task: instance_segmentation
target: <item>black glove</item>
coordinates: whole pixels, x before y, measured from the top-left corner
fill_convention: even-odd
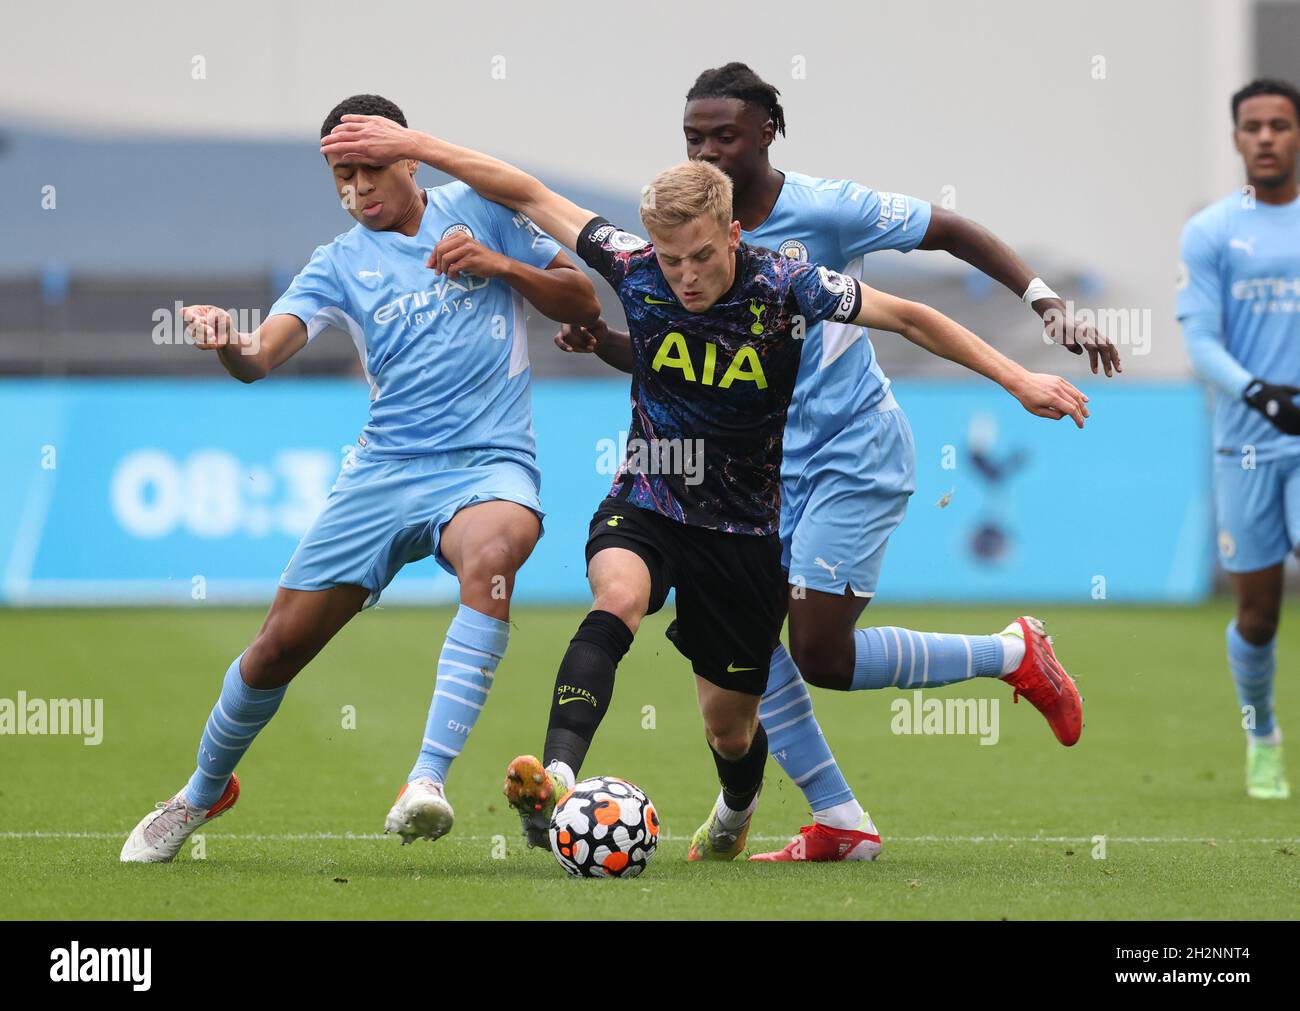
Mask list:
[[[1274,385],[1255,378],[1246,388],[1243,394],[1244,401],[1265,416],[1279,431],[1292,436],[1300,435],[1300,406],[1296,405],[1294,397],[1300,394],[1300,388],[1283,385]]]

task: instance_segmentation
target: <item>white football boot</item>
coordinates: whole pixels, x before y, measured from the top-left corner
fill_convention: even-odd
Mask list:
[[[454,823],[454,811],[446,798],[443,785],[426,776],[419,777],[403,786],[385,821],[385,833],[397,833],[401,838],[402,844],[406,845],[420,838],[435,840],[449,832]]]
[[[212,807],[206,809],[190,805],[181,791],[167,801],[158,803],[154,811],[146,815],[130,834],[120,853],[120,861],[145,863],[170,862],[193,832],[233,807],[239,797],[240,787],[237,777],[233,773],[222,795]]]

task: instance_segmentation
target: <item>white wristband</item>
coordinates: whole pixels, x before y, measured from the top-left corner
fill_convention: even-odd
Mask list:
[[[1035,301],[1046,298],[1059,299],[1058,295],[1039,277],[1034,277],[1030,282],[1022,297],[1022,301],[1027,305],[1031,305]]]

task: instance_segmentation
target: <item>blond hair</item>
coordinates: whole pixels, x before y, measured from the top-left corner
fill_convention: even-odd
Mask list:
[[[643,191],[640,209],[641,219],[647,230],[661,233],[678,227],[702,215],[706,215],[725,228],[732,222],[733,187],[731,179],[714,165],[701,161],[687,161],[660,172]]]

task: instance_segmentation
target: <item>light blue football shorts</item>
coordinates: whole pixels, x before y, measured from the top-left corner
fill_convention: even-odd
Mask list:
[[[910,425],[890,392],[875,410],[858,418],[783,473],[780,535],[790,584],[842,596],[847,588],[856,596],[870,598],[875,593],[887,542],[905,515],[908,498],[915,489],[915,447]]]
[[[1240,455],[1216,456],[1213,471],[1214,491],[1218,529],[1218,550],[1220,563],[1228,572],[1249,572],[1270,567],[1284,560],[1300,543],[1300,456],[1257,462],[1253,468],[1242,468]]]
[[[454,575],[451,565],[438,551],[442,529],[459,510],[484,501],[499,500],[519,503],[543,518],[539,495],[540,472],[530,456],[506,450],[466,450],[402,458],[373,457],[358,448],[340,472],[323,509],[300,542],[281,577],[280,586],[292,589],[320,590],[339,585],[359,585],[371,591],[364,606],[372,606],[403,565],[433,555],[440,566]]]

